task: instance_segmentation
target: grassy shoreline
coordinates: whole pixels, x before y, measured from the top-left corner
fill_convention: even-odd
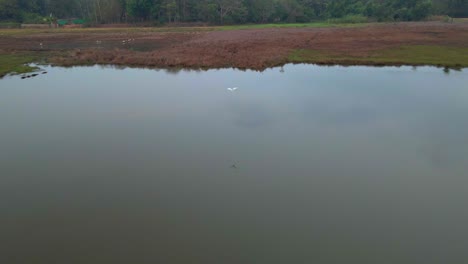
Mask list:
[[[12,54],[0,54],[0,78],[1,78],[8,74],[14,75],[19,74],[27,73],[36,71],[39,68],[30,66],[28,64],[39,61],[39,57],[30,53],[14,53]]]
[[[290,63],[305,63],[323,65],[364,66],[432,66],[458,69],[468,67],[468,47],[431,46],[429,45],[406,45],[398,48],[384,49],[371,52],[367,55],[358,57],[335,53],[328,51],[306,50],[307,49],[293,50],[285,60],[281,62],[272,63],[269,67],[281,66]],[[43,53],[41,57],[35,55],[30,52],[6,54],[0,54],[0,78],[8,74],[21,74],[37,71],[38,67],[32,67],[27,64],[31,63],[38,62],[53,56],[57,56],[57,53]],[[78,61],[68,66],[74,66],[93,65],[94,63],[84,63]],[[144,67],[147,65],[129,64],[118,64],[121,66]],[[213,68],[219,68],[216,66],[211,67],[202,67],[206,69]],[[61,63],[50,63],[59,67]]]
[[[433,45],[404,45],[397,48],[383,49],[370,52],[365,56],[353,56],[325,51],[310,50],[302,49],[291,52],[288,58],[288,62],[295,63],[309,63],[320,64],[343,65],[399,66],[403,65],[416,66],[432,66],[452,68],[463,68],[468,67],[468,47],[435,46]]]
[[[123,32],[134,33],[157,32],[161,33],[194,32],[201,32],[220,31],[237,30],[283,28],[316,28],[339,27],[359,27],[374,24],[378,24],[382,25],[389,24],[395,24],[395,22],[374,22],[370,21],[366,22],[361,21],[353,22],[330,21],[322,21],[303,23],[276,23],[254,24],[222,25],[192,26],[172,26],[136,27],[90,27],[80,28],[38,29],[0,28],[0,36],[8,36],[23,35],[45,33],[49,34],[60,33],[75,33],[79,34],[84,33],[118,33]],[[468,23],[468,18],[455,18],[453,23],[456,24]],[[420,23],[435,22],[433,21],[421,21]]]
[[[102,65],[111,65],[136,67],[209,69],[229,67],[243,69],[261,70],[290,63],[304,63],[334,65],[360,65],[379,66],[424,65],[459,69],[468,67],[468,45],[466,41],[468,34],[468,23],[462,22],[453,23],[433,22],[411,22],[395,24],[383,23],[364,23],[348,24],[316,22],[311,23],[242,25],[210,27],[97,28],[57,29],[0,29],[0,77],[10,74],[23,74],[37,69],[27,65],[33,62],[46,63],[57,66]],[[126,43],[128,39],[133,39],[131,43]],[[276,30],[261,30],[272,28]]]
[[[36,34],[80,34],[85,33],[89,34],[98,33],[173,33],[196,32],[224,31],[237,30],[280,28],[315,28],[338,27],[356,27],[368,25],[373,23],[346,23],[324,22],[312,22],[310,23],[293,23],[279,24],[281,23],[255,24],[229,25],[219,26],[191,26],[173,27],[169,26],[151,27],[117,27],[113,28],[101,27],[79,28],[41,29],[0,29],[0,37],[5,36],[14,36]]]

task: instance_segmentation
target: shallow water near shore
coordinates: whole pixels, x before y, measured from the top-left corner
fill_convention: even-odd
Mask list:
[[[429,67],[325,67],[309,65],[287,65],[260,72],[229,69],[173,72],[144,69],[118,69],[110,67],[42,67],[49,73],[26,79],[13,75],[0,80],[0,242],[3,246],[0,263],[353,263],[464,263],[468,258],[468,123],[468,70],[445,72],[441,69]]]

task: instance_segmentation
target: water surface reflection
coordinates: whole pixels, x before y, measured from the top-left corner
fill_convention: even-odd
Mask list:
[[[467,259],[468,141],[468,71],[454,71],[447,75],[439,69],[426,67],[416,68],[323,67],[303,65],[287,65],[283,69],[271,69],[261,73],[235,70],[184,71],[174,74],[155,70],[99,68],[46,68],[49,74],[23,80],[11,76],[0,81],[0,191],[2,263],[349,263],[462,263]],[[239,86],[234,93],[225,88]]]

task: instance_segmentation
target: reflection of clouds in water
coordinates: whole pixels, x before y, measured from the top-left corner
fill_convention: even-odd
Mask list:
[[[355,105],[346,107],[335,107],[314,102],[313,104],[308,105],[304,106],[303,112],[305,120],[312,120],[319,123],[323,125],[335,125],[344,126],[369,124],[376,121],[381,117],[377,111],[375,107],[359,105]]]
[[[430,126],[421,130],[421,136],[428,139],[423,145],[421,149],[421,153],[428,158],[433,166],[443,169],[448,169],[455,166],[465,166],[468,162],[468,149],[466,145],[468,137],[468,121],[466,121],[466,117],[460,113],[448,113],[448,116],[439,116],[436,122],[430,124]]]
[[[234,95],[236,96],[230,97],[230,102],[227,102],[227,106],[226,110],[229,114],[232,121],[234,125],[239,127],[246,128],[258,128],[263,127],[270,126],[274,119],[277,118],[278,113],[278,106],[262,97],[254,94],[249,94],[245,95],[239,94]]]
[[[256,128],[268,126],[272,123],[273,119],[273,115],[272,111],[265,106],[258,102],[253,103],[249,103],[245,104],[245,103],[232,108],[234,116],[234,122],[237,126],[245,128]]]
[[[300,113],[300,117],[303,122],[312,122],[322,126],[340,126],[355,127],[364,125],[369,126],[379,123],[385,123],[385,119],[389,118],[388,105],[386,106],[379,97],[371,96],[360,90],[341,90],[331,88],[317,90],[313,95],[308,95],[299,100],[294,107]]]
[[[462,109],[457,109],[446,107],[440,110],[440,106],[453,105],[459,101],[464,101],[466,93],[462,91],[456,92],[457,96],[455,101],[453,95],[440,95],[440,90],[432,89],[420,90],[408,83],[403,83],[399,86],[400,81],[396,81],[391,88],[377,89],[361,86],[351,89],[342,89],[337,86],[326,89],[315,90],[313,94],[308,94],[300,100],[294,107],[304,123],[312,123],[323,129],[347,129],[349,138],[354,131],[363,137],[376,132],[380,142],[376,141],[375,144],[390,147],[409,159],[419,160],[434,168],[451,171],[461,171],[466,170],[468,162],[468,150],[466,143],[468,132],[468,122],[465,115],[466,108],[464,103],[460,103]],[[406,96],[401,96],[402,92]],[[371,142],[368,138],[366,142]]]

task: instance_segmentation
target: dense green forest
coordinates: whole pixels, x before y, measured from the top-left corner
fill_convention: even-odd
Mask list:
[[[468,17],[468,0],[0,0],[0,21],[31,23],[44,23],[56,18],[79,18],[86,19],[90,24],[143,22],[148,23],[187,22],[201,22],[217,24],[246,23],[288,22],[306,22],[346,17],[367,18],[378,21],[407,21],[420,20],[432,14],[448,15],[454,17]]]

